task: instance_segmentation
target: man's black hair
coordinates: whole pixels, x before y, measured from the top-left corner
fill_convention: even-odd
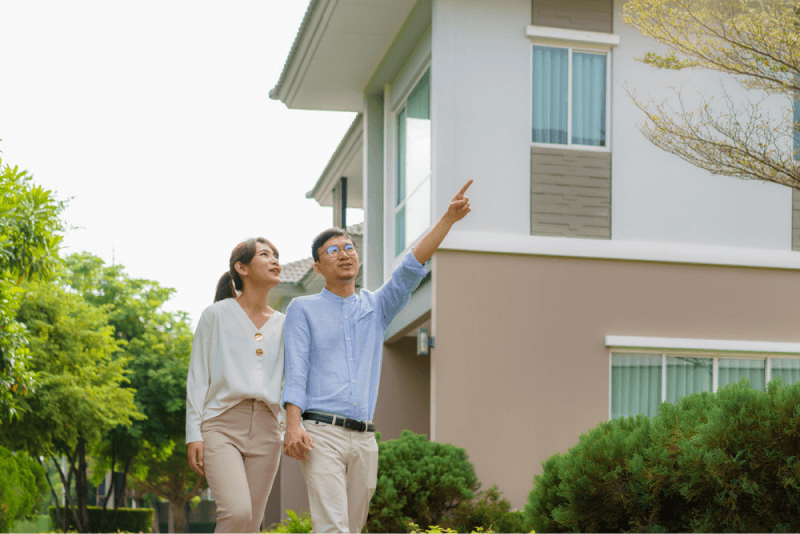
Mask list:
[[[344,236],[352,241],[351,236],[343,229],[336,227],[332,227],[322,232],[315,237],[312,243],[312,255],[315,262],[319,261],[320,257],[319,250],[328,240],[334,237]]]

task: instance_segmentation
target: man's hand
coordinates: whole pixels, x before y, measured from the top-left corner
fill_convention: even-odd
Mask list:
[[[284,454],[293,458],[303,461],[307,460],[307,452],[313,449],[314,446],[312,437],[308,434],[300,424],[290,425],[286,431],[284,443]]]
[[[473,182],[473,179],[469,179],[451,201],[446,212],[434,226],[418,243],[413,249],[413,253],[415,257],[421,264],[425,264],[431,257],[438,248],[454,224],[464,218],[471,210],[468,199],[464,194]]]
[[[200,475],[204,477],[204,442],[200,441],[188,443],[188,459],[191,469]]]
[[[465,196],[467,190],[473,182],[471,178],[464,185],[458,193],[453,198],[443,218],[447,220],[452,224],[461,220],[471,211],[469,203],[469,198]]]

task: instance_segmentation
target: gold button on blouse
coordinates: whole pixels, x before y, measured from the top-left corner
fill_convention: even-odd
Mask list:
[[[256,354],[259,356],[262,356],[263,354],[263,350],[260,348],[256,350]]]
[[[260,333],[256,333],[258,334],[255,334],[255,340],[257,341],[261,341],[263,337],[264,336]]]

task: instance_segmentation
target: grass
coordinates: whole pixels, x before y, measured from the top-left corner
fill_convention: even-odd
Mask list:
[[[16,521],[12,530],[11,533],[38,533],[51,532],[52,530],[50,523],[50,520],[47,514],[36,515],[34,519],[21,519]]]

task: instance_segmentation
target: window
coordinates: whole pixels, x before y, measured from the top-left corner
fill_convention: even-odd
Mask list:
[[[607,147],[607,106],[609,53],[604,51],[585,51],[571,48],[534,45],[532,57],[532,143]]]
[[[683,353],[653,353],[611,352],[611,418],[639,414],[655,416],[662,401],[673,403],[689,394],[704,391],[715,391],[722,386],[737,382],[743,377],[749,378],[752,387],[763,391],[768,381],[781,376],[786,385],[800,381],[800,358],[780,356],[746,357],[729,357]]]
[[[394,215],[395,257],[399,255],[427,230],[431,224],[431,125],[430,102],[430,69],[427,69],[409,94],[405,104],[396,116],[396,182]]]

